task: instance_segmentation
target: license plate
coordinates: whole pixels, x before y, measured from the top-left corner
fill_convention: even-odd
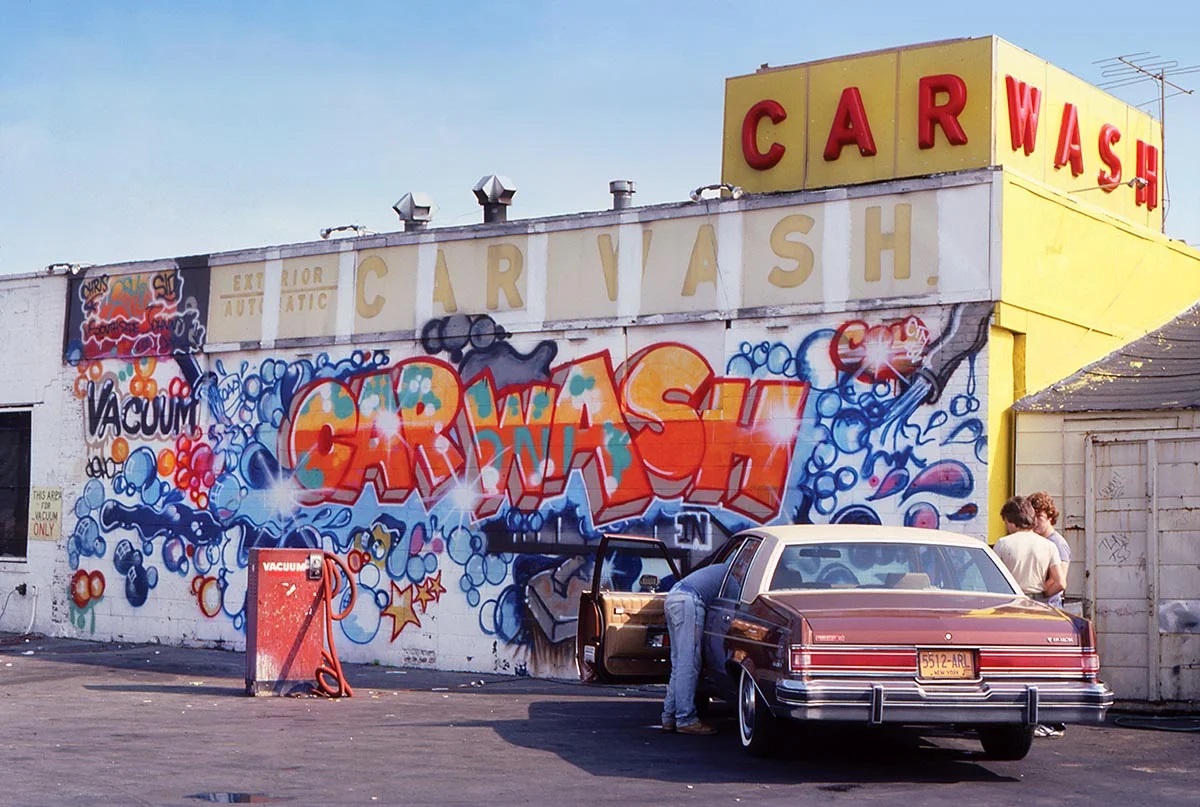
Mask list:
[[[925,649],[918,652],[919,677],[924,679],[943,680],[957,680],[972,679],[976,678],[974,655],[972,651],[964,649]]]

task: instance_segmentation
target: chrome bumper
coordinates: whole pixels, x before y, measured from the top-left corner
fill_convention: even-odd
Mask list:
[[[775,713],[798,719],[848,722],[934,725],[1004,723],[1052,723],[1101,724],[1113,700],[1113,692],[1106,684],[1069,681],[1047,681],[1027,684],[1011,682],[922,683],[917,681],[860,682],[781,679],[775,684]]]

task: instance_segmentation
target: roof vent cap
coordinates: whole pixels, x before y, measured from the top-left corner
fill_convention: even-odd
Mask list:
[[[507,209],[512,203],[513,197],[517,191],[515,183],[507,177],[502,175],[488,175],[481,178],[474,187],[473,191],[479,203],[484,209],[484,223],[507,222]]]

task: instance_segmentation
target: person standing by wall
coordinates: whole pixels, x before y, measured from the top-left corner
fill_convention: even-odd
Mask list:
[[[1022,496],[1013,496],[1003,506],[1000,511],[1008,534],[998,540],[993,548],[1008,568],[1026,595],[1034,599],[1045,602],[1053,595],[1061,593],[1066,587],[1059,561],[1059,555],[1055,545],[1033,531],[1035,513],[1027,498]]]
[[[1064,607],[1064,595],[1067,584],[1071,555],[1069,546],[1065,540],[1055,529],[1059,514],[1056,504],[1048,492],[1040,491],[1029,496],[1028,500],[1034,511],[1035,517],[1033,531],[1050,541],[1057,548],[1064,591],[1051,595],[1046,602],[1058,608]],[[1035,729],[1035,736],[1044,737],[1060,737],[1065,735],[1065,723],[1039,724]]]
[[[1046,491],[1039,491],[1029,496],[1028,500],[1034,511],[1035,517],[1033,531],[1052,542],[1058,551],[1064,591],[1052,595],[1047,601],[1050,605],[1061,608],[1065,605],[1063,599],[1068,580],[1069,566],[1071,558],[1070,548],[1064,538],[1056,531],[1055,526],[1059,517],[1059,512],[1052,497]]]
[[[1028,498],[1014,495],[1000,510],[1008,534],[996,542],[994,550],[1009,569],[1026,595],[1043,603],[1065,590],[1065,579],[1058,550],[1052,542],[1033,531],[1037,516]],[[1058,726],[1038,725],[1034,731],[1036,737],[1057,737],[1063,735],[1064,730]]]
[[[695,701],[697,684],[701,670],[703,635],[707,608],[719,593],[727,568],[727,564],[712,564],[693,571],[675,584],[668,593],[665,603],[666,618],[670,642],[671,670],[664,703],[661,724],[663,731],[697,735],[708,735],[716,733],[716,729],[700,721],[696,709]]]

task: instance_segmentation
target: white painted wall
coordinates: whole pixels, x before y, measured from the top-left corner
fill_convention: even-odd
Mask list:
[[[67,284],[64,276],[25,275],[0,278],[0,347],[6,379],[0,386],[0,408],[31,411],[31,431],[41,443],[31,454],[30,485],[36,487],[65,488],[81,469],[63,461],[63,451],[73,451],[73,441],[62,436],[79,434],[68,424],[77,414],[67,406],[62,387],[62,336]],[[50,632],[55,601],[63,595],[53,584],[55,565],[63,561],[59,543],[30,539],[26,559],[0,558],[0,631],[24,632],[31,625],[34,632]],[[27,595],[12,594],[16,586],[26,584]]]

